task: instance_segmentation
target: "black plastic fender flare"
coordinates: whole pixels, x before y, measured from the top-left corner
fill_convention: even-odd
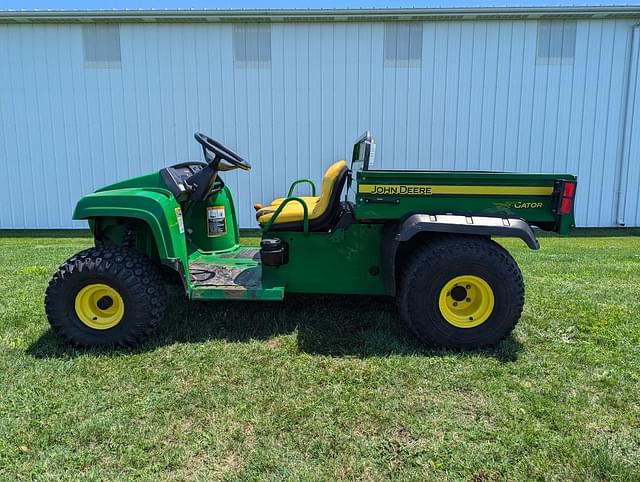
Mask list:
[[[540,246],[534,232],[527,222],[519,218],[513,218],[446,214],[442,215],[424,214],[412,214],[399,223],[390,223],[385,226],[382,239],[382,273],[385,292],[390,295],[395,295],[396,287],[396,256],[398,248],[402,242],[408,241],[419,233],[426,232],[490,236],[518,237],[524,241],[530,249],[538,250]]]

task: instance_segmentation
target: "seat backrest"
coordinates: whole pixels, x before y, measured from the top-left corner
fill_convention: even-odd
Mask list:
[[[310,218],[316,218],[322,215],[332,204],[332,197],[341,195],[337,188],[338,180],[343,176],[341,176],[347,169],[346,161],[342,160],[333,164],[328,168],[323,177],[321,190],[318,202],[310,214]]]

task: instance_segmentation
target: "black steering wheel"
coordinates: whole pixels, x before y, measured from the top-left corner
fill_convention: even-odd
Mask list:
[[[246,170],[251,170],[251,165],[234,151],[228,148],[217,141],[201,133],[195,133],[194,136],[197,142],[201,144],[205,159],[214,170],[221,170],[225,171],[235,168]],[[226,165],[220,163],[224,162]]]

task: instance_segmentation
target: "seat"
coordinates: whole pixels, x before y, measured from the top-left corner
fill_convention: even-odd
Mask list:
[[[310,206],[316,203],[317,203],[320,198],[320,196],[296,196],[303,200],[308,206]],[[281,197],[273,200],[270,204],[270,206],[274,206],[272,205],[278,206],[287,198],[285,197]]]
[[[331,165],[324,174],[321,189],[320,196],[305,196],[300,198],[307,206],[310,230],[316,231],[327,229],[335,215],[339,210],[340,196],[346,180],[348,169],[345,161],[341,160]],[[304,212],[302,205],[296,201],[290,201],[283,209],[273,223],[274,228],[281,230],[301,230],[303,226]],[[276,198],[269,205],[260,209],[256,213],[256,218],[262,227],[269,222],[273,214],[286,198]]]

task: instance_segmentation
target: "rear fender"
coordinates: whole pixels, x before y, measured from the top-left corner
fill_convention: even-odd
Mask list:
[[[539,249],[539,244],[534,232],[524,220],[516,218],[489,217],[479,216],[415,214],[398,223],[392,223],[385,226],[382,239],[382,270],[384,287],[387,294],[395,295],[396,289],[396,277],[399,251],[403,245],[410,244],[416,237],[425,234],[451,234],[485,236],[517,237],[523,240],[528,247],[535,250]]]

